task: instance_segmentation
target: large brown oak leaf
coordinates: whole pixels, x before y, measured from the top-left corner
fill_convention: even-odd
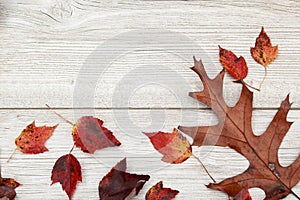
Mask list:
[[[283,198],[290,194],[297,196],[291,189],[300,181],[300,154],[297,158],[291,165],[284,167],[279,163],[278,156],[279,147],[284,137],[288,131],[292,123],[287,121],[287,115],[291,105],[289,101],[289,96],[284,100],[270,124],[262,135],[258,136],[254,134],[251,126],[253,93],[244,85],[239,99],[235,106],[229,107],[225,102],[223,95],[223,84],[224,70],[219,73],[214,79],[210,79],[207,74],[201,61],[197,61],[194,57],[194,65],[191,69],[198,74],[203,84],[204,89],[199,92],[191,92],[189,95],[194,98],[210,107],[216,114],[219,121],[217,125],[211,126],[205,126],[189,127],[179,126],[179,129],[193,138],[193,145],[198,146],[210,145],[226,147],[230,147],[248,159],[250,164],[247,170],[240,174],[230,178],[227,178],[219,183],[212,183],[207,186],[212,189],[222,191],[233,197],[239,193],[245,187],[251,188],[256,187],[261,188],[265,193],[265,199],[272,200]]]

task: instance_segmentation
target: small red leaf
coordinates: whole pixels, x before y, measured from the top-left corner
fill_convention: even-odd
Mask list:
[[[123,159],[113,168],[111,170],[99,183],[98,192],[99,190],[99,196],[101,200],[122,200],[137,195],[142,188],[145,183],[149,180],[150,176],[146,175],[141,175],[133,174],[125,172],[126,170],[126,159]]]
[[[246,77],[248,72],[248,68],[245,60],[242,56],[238,57],[232,52],[228,50],[224,49],[219,46],[219,53],[220,61],[223,66],[231,76],[237,80],[241,80],[245,78]]]
[[[150,140],[156,150],[160,152],[163,156],[162,161],[169,163],[176,164],[182,163],[190,157],[192,153],[192,149],[190,144],[186,138],[176,129],[174,129],[172,133],[159,132],[151,133],[144,133]]]
[[[22,185],[13,179],[11,178],[2,178],[0,172],[0,198],[4,198],[5,197],[9,199],[10,200],[14,200],[16,195],[15,189],[19,186]]]
[[[62,185],[63,191],[64,189],[67,194],[70,200],[71,199],[76,188],[77,182],[78,181],[82,181],[81,167],[76,157],[71,154],[66,154],[68,155],[61,156],[56,162],[53,168],[51,177],[52,183],[51,185],[58,182]]]
[[[97,150],[99,150],[108,147],[120,146],[122,144],[115,137],[112,133],[111,131],[104,127],[103,126],[103,121],[97,118],[95,118],[91,116],[84,116],[86,117],[81,117],[73,127],[72,135],[76,146],[81,148],[83,152],[92,153],[93,153]]]
[[[235,200],[252,200],[252,199],[248,190],[248,188],[244,188],[232,199]]]
[[[265,31],[263,26],[259,35],[256,39],[255,47],[250,49],[251,54],[254,60],[265,67],[271,63],[273,61],[274,61],[277,56],[278,52],[278,46],[272,46],[271,41],[269,37]]]
[[[179,192],[179,191],[171,189],[172,188],[163,188],[163,185],[162,180],[155,185],[151,187],[148,191],[146,195],[146,200],[170,200],[175,198],[175,197]]]
[[[42,153],[49,150],[45,147],[45,144],[46,140],[50,138],[55,129],[58,125],[58,124],[54,126],[50,127],[46,126],[37,127],[35,126],[35,122],[34,121],[29,125],[27,126],[15,140],[15,143],[19,151],[29,154],[35,154]]]

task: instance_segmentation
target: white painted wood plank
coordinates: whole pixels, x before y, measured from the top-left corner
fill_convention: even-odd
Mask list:
[[[98,76],[93,70],[87,73],[81,96],[93,101],[93,106],[100,108],[134,107],[145,108],[151,107],[182,108],[194,108],[199,105],[190,99],[186,94],[201,87],[195,74],[188,69],[192,66],[192,55],[202,58],[210,75],[214,76],[221,68],[218,59],[218,44],[246,57],[249,65],[249,77],[245,80],[255,86],[259,85],[263,75],[263,68],[253,61],[249,52],[249,47],[253,46],[262,24],[271,37],[273,44],[279,44],[279,55],[275,62],[269,66],[269,75],[261,93],[256,94],[254,101],[254,108],[277,108],[281,100],[290,92],[295,107],[299,108],[299,61],[300,31],[298,1],[285,1],[280,4],[274,1],[267,2],[253,1],[246,3],[235,1],[217,3],[192,1],[123,1],[45,1],[2,1],[3,9],[0,22],[1,29],[0,76],[0,108],[41,108],[47,102],[55,107],[70,108],[74,106],[73,96],[82,67],[88,63],[96,66],[97,71],[105,71]],[[224,84],[228,88],[225,95],[232,104],[238,87],[232,89],[231,78]],[[117,94],[125,90],[128,97],[125,102],[115,103]],[[174,37],[161,39],[167,30],[172,31]],[[145,34],[141,36],[130,31],[144,29]],[[144,38],[148,42],[135,44],[136,38]],[[92,106],[81,99],[83,107]],[[180,40],[179,34],[188,38],[191,40]],[[85,92],[92,87],[93,94]],[[180,87],[178,81],[187,85]],[[153,70],[148,74],[147,67]],[[161,77],[167,77],[164,81]]]
[[[97,187],[100,180],[116,163],[124,157],[128,157],[128,171],[138,173],[148,174],[152,177],[136,199],[144,199],[144,195],[151,186],[160,180],[164,180],[165,186],[177,189],[181,192],[177,199],[226,199],[225,195],[221,193],[207,189],[204,185],[209,183],[210,181],[196,161],[192,158],[179,165],[170,165],[160,161],[161,155],[155,151],[150,142],[141,132],[159,130],[170,131],[179,124],[190,126],[197,125],[216,124],[216,118],[209,110],[189,110],[185,111],[188,116],[183,119],[181,110],[167,109],[164,115],[151,117],[149,110],[129,110],[119,111],[98,109],[93,112],[94,116],[101,118],[105,121],[104,125],[113,131],[116,136],[123,144],[117,148],[109,148],[98,151],[93,155],[82,153],[77,147],[73,153],[80,161],[83,171],[83,183],[79,183],[73,199],[98,199]],[[50,177],[52,168],[57,158],[69,152],[72,146],[71,127],[60,119],[49,110],[19,110],[0,110],[0,132],[1,162],[2,174],[7,177],[11,176],[25,185],[18,188],[18,199],[39,199],[47,196],[47,199],[67,199],[59,184],[51,185]],[[193,147],[194,153],[199,156],[217,181],[237,174],[247,168],[248,162],[238,154],[228,148],[210,147],[201,148]],[[34,120],[37,125],[52,125],[60,123],[53,135],[46,143],[49,152],[37,155],[28,155],[17,152],[9,164],[6,160],[14,149],[14,140],[25,126]],[[280,147],[279,156],[281,164],[286,166],[293,162],[300,152],[299,144],[300,138],[298,131],[300,127],[299,111],[291,111],[287,120],[295,121]],[[255,133],[261,134],[266,128],[277,110],[255,110],[253,116],[253,125]],[[79,116],[90,114],[90,110],[78,110],[62,109],[57,111],[74,123]],[[253,191],[254,199],[262,199],[261,190]],[[293,190],[298,194],[300,193],[299,183]],[[296,199],[290,195],[287,199]],[[127,112],[129,117],[125,117]]]
[[[210,111],[190,109],[204,106],[186,96],[188,92],[202,89],[198,79],[191,70],[193,54],[202,59],[211,77],[221,69],[218,59],[217,45],[233,50],[236,54],[245,56],[249,66],[249,75],[246,81],[257,86],[263,75],[263,69],[252,60],[249,54],[249,47],[254,45],[255,38],[263,25],[271,37],[273,44],[278,44],[280,51],[278,58],[269,68],[269,75],[262,91],[254,94],[254,132],[262,133],[277,110],[259,110],[263,108],[276,108],[289,92],[295,109],[289,116],[295,123],[282,144],[280,151],[281,162],[288,166],[299,154],[299,98],[299,48],[300,44],[299,1],[261,1],[255,0],[250,2],[234,1],[156,1],[44,0],[37,1],[3,0],[0,4],[0,34],[1,38],[0,65],[0,108],[9,108],[0,110],[0,143],[2,171],[5,176],[12,176],[25,185],[17,189],[19,199],[67,199],[59,184],[50,187],[50,173],[55,160],[60,156],[68,152],[72,144],[69,125],[62,123],[47,144],[51,152],[40,155],[32,156],[16,154],[12,162],[6,165],[5,160],[13,150],[13,140],[25,126],[36,118],[38,124],[54,124],[60,120],[46,110],[26,110],[30,108],[44,108],[44,104],[49,103],[52,107],[71,108],[78,106],[73,102],[79,101],[83,107],[91,107],[91,110],[58,110],[73,121],[82,114],[94,114],[103,118],[108,127],[113,130],[123,143],[121,147],[97,152],[94,157],[81,153],[77,148],[74,153],[83,165],[84,183],[79,184],[74,199],[98,199],[97,186],[101,177],[125,155],[129,157],[129,171],[143,173],[147,170],[152,178],[136,199],[142,199],[148,188],[160,180],[164,180],[165,185],[181,191],[177,199],[224,199],[226,195],[204,188],[209,180],[192,158],[181,165],[166,165],[160,161],[160,155],[154,151],[149,142],[140,132],[146,129],[163,129],[168,131],[179,124],[186,125],[195,125],[196,118],[199,123],[215,123],[215,118]],[[218,181],[242,171],[247,167],[247,162],[237,154],[227,149],[215,148],[210,149],[194,148],[194,152],[200,156]],[[92,79],[96,73],[92,71],[85,72],[87,81],[81,90],[82,98],[73,98],[80,71],[87,62],[104,71],[96,82]],[[234,104],[238,96],[239,86],[232,86],[230,78],[225,79],[225,96],[230,105]],[[144,29],[145,43],[134,43],[141,35],[130,31]],[[223,166],[228,163],[227,156],[237,158],[227,167]],[[166,30],[172,31],[174,37],[166,37]],[[254,199],[261,199],[257,190],[254,194]],[[92,99],[93,104],[86,104],[85,99]],[[299,184],[294,188],[295,192],[300,193]],[[93,106],[106,109],[93,111]],[[190,40],[183,39],[178,36],[187,36]],[[146,111],[140,108],[154,108]],[[87,89],[92,89],[93,93],[88,93]],[[13,108],[24,108],[17,111]],[[112,110],[108,108],[122,108]]]

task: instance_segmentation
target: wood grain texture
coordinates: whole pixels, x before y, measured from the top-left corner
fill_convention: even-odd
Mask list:
[[[67,199],[59,184],[50,186],[50,173],[56,159],[70,150],[72,143],[69,125],[62,122],[46,145],[50,151],[44,154],[34,156],[17,153],[8,165],[6,160],[14,148],[14,139],[26,125],[36,120],[37,125],[52,125],[61,121],[44,107],[45,102],[57,109],[63,115],[74,122],[82,115],[93,115],[101,118],[123,143],[119,148],[100,151],[92,156],[75,149],[74,153],[82,164],[83,172],[83,183],[79,184],[73,199],[98,199],[97,186],[99,181],[115,163],[125,156],[129,159],[129,171],[139,173],[149,172],[151,179],[136,199],[143,199],[148,188],[160,180],[164,181],[165,186],[180,190],[177,199],[226,199],[226,195],[207,189],[204,185],[210,182],[195,160],[191,159],[181,165],[166,165],[160,161],[160,155],[154,151],[148,140],[142,135],[140,131],[157,130],[169,131],[180,124],[185,125],[212,124],[216,123],[216,118],[211,111],[188,96],[188,92],[200,90],[202,86],[197,76],[189,69],[193,64],[192,55],[202,59],[209,75],[213,78],[221,69],[218,59],[218,45],[244,56],[249,66],[249,74],[246,81],[257,87],[263,77],[263,68],[254,62],[250,55],[250,47],[254,46],[255,39],[263,26],[272,39],[272,43],[279,46],[279,57],[268,67],[268,77],[261,91],[254,94],[254,110],[253,128],[258,134],[264,131],[283,99],[289,93],[293,104],[289,119],[295,122],[280,148],[280,162],[288,166],[299,154],[300,102],[299,90],[300,82],[300,2],[296,0],[271,1],[196,1],[100,0],[1,0],[0,5],[0,133],[1,167],[3,176],[11,176],[25,185],[17,189],[17,199]],[[194,152],[203,160],[214,177],[219,181],[246,169],[248,162],[238,154],[227,148],[194,148]],[[232,79],[226,75],[224,89],[225,100],[233,106],[239,96],[240,86],[232,83]],[[252,190],[255,199],[262,199],[262,191]],[[293,189],[300,196],[300,184]],[[230,163],[227,158],[235,158]],[[287,199],[296,199],[290,195]]]
[[[151,176],[150,183],[146,184],[142,192],[136,199],[142,199],[148,188],[161,179],[170,187],[180,189],[179,199],[212,199],[226,199],[225,195],[205,188],[204,184],[208,184],[210,180],[196,161],[192,158],[180,165],[170,165],[162,162],[160,154],[155,151],[148,139],[141,132],[159,130],[170,131],[179,124],[188,125],[203,124],[214,124],[216,119],[210,111],[192,109],[188,111],[188,118],[181,119],[182,110],[167,110],[161,118],[153,117],[148,110],[125,110],[121,112],[98,109],[93,112],[94,116],[101,118],[105,121],[104,126],[108,127],[122,143],[120,147],[101,150],[92,155],[84,153],[77,149],[73,152],[78,158],[83,170],[83,183],[79,183],[73,199],[98,199],[97,186],[100,179],[120,160],[124,157],[128,158],[129,171],[140,173],[147,173]],[[52,168],[57,158],[69,152],[72,145],[71,126],[61,120],[49,110],[34,110],[26,109],[22,110],[8,110],[0,112],[1,152],[2,174],[13,177],[25,185],[18,189],[18,199],[38,199],[47,194],[47,199],[66,199],[66,195],[62,191],[59,185],[50,186],[50,176]],[[224,178],[238,174],[247,168],[248,164],[247,160],[229,148],[209,147],[194,148],[193,152],[200,157],[216,180],[220,181]],[[6,160],[14,149],[14,140],[28,123],[36,118],[36,125],[52,125],[58,122],[60,123],[53,135],[46,143],[49,152],[36,155],[28,155],[17,152],[9,164]],[[282,165],[287,166],[295,160],[299,153],[299,135],[300,121],[296,121],[298,117],[298,111],[291,111],[288,119],[295,122],[280,147],[279,156]],[[266,128],[276,111],[272,110],[266,111],[258,110],[253,113],[253,126],[256,134],[261,134]],[[58,112],[75,123],[77,116],[92,114],[88,110],[78,110],[62,109]],[[253,192],[254,199],[261,199],[262,192],[257,190]],[[300,192],[299,184],[293,189],[296,193]],[[290,196],[286,199],[295,199]],[[128,113],[129,118],[124,117]]]
[[[128,83],[137,84],[133,91],[128,91],[131,95],[132,102],[121,107],[138,107],[142,108],[155,107],[181,107],[195,108],[196,104],[185,96],[190,91],[201,87],[196,76],[189,68],[193,65],[192,56],[195,55],[203,60],[211,76],[215,75],[221,68],[218,59],[218,44],[233,51],[238,55],[243,55],[249,63],[249,74],[247,81],[257,87],[263,76],[263,68],[254,62],[251,57],[249,51],[250,46],[254,46],[255,39],[263,25],[271,37],[273,44],[279,44],[279,55],[277,59],[269,68],[269,76],[262,90],[255,99],[254,106],[258,108],[277,107],[286,94],[290,92],[295,107],[299,107],[299,97],[297,89],[299,85],[299,49],[300,43],[299,14],[296,1],[286,1],[280,4],[274,2],[262,4],[257,1],[244,5],[239,2],[233,1],[229,3],[202,3],[195,1],[164,1],[159,3],[155,1],[119,2],[103,1],[63,1],[43,1],[27,3],[15,1],[4,1],[2,5],[4,9],[0,23],[1,29],[1,41],[2,48],[0,60],[2,66],[0,71],[1,95],[0,105],[4,108],[16,107],[21,108],[41,108],[45,102],[51,103],[53,107],[73,107],[73,95],[80,71],[87,63],[105,72],[96,76],[97,83],[87,81],[84,88],[95,87],[95,94],[85,94],[89,99],[93,98],[95,108],[116,108],[113,102],[114,94],[119,92],[119,83],[125,78]],[[169,75],[170,82],[164,87],[145,82],[142,88],[136,80],[144,77],[136,70],[146,66],[160,67],[162,72],[168,73],[168,69],[175,73]],[[144,39],[155,40],[143,46],[135,43],[136,37],[125,37],[119,36],[128,32],[141,29],[145,31]],[[180,42],[178,37],[167,38],[163,41],[159,41],[160,33],[166,30],[188,37],[193,43],[185,41]],[[176,79],[178,75],[189,87],[179,88],[180,96],[183,100],[174,98],[172,88],[176,87]],[[224,94],[230,99],[237,92],[230,89]],[[225,87],[231,88],[231,78],[226,83]],[[159,72],[154,70],[152,76],[156,76]],[[132,89],[126,84],[123,89]],[[92,70],[91,74],[86,74],[92,76],[96,73]],[[104,58],[111,59],[105,63]],[[118,49],[125,50],[120,53]]]

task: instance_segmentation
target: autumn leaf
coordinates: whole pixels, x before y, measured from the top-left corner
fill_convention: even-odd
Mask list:
[[[258,88],[261,88],[264,81],[265,81],[267,74],[267,68],[266,68],[270,63],[274,61],[277,56],[278,52],[278,46],[272,46],[271,41],[269,37],[265,31],[263,26],[259,35],[256,39],[255,47],[254,48],[250,48],[250,50],[252,57],[255,61],[263,66],[264,66],[265,72],[263,79],[260,84],[260,87]]]
[[[48,105],[46,104],[47,107],[51,110],[59,117],[71,125],[72,125],[72,134],[74,142],[76,147],[80,147],[83,152],[91,153],[92,154],[97,150],[98,150],[109,147],[120,146],[121,142],[117,140],[117,139],[110,130],[103,126],[103,121],[99,119],[92,116],[84,116],[79,119],[78,120],[76,124],[73,123],[65,118],[61,115],[55,111]]]
[[[223,48],[219,46],[219,58],[221,63],[228,73],[234,78],[239,81],[243,79],[247,76],[248,71],[248,67],[245,60],[242,56],[238,57],[231,51],[224,49]]]
[[[252,199],[248,190],[248,188],[244,188],[232,199],[235,200],[252,200]]]
[[[110,130],[109,130],[103,126],[103,121],[97,118],[95,118],[91,116],[84,116],[86,117],[81,117],[73,127],[72,135],[76,146],[81,148],[82,150],[83,151],[89,153],[93,153],[97,150],[99,150],[108,147],[120,146],[122,144],[115,137]]]
[[[271,41],[269,37],[265,31],[263,26],[259,35],[256,39],[255,47],[250,49],[251,54],[254,60],[265,67],[275,60],[276,56],[277,58],[278,50],[278,46],[272,46]]]
[[[98,192],[99,190],[99,196],[101,200],[119,200],[130,199],[130,197],[137,195],[144,185],[150,178],[150,176],[146,175],[140,175],[128,173],[126,171],[126,159],[123,159],[105,176],[103,178],[99,183]]]
[[[172,133],[159,132],[149,133],[144,133],[150,140],[156,150],[160,152],[163,156],[162,161],[169,163],[176,164],[182,163],[183,162],[189,158],[192,154],[192,149],[190,144],[188,140],[176,129],[174,129]]]
[[[36,127],[35,125],[35,121],[34,121],[29,125],[27,126],[15,140],[15,144],[16,144],[18,150],[24,153],[31,154],[37,154],[42,153],[49,150],[45,147],[45,144],[46,140],[50,138],[55,129],[58,125],[58,124],[54,126],[50,127],[46,126]]]
[[[62,185],[63,191],[64,189],[70,199],[72,199],[73,194],[76,188],[77,182],[78,181],[82,181],[81,167],[76,157],[71,154],[67,154],[65,155],[60,157],[56,162],[53,168],[51,177],[52,183],[51,185],[58,182]]]
[[[218,118],[218,124],[213,126],[201,126],[189,127],[179,126],[179,130],[191,136],[194,140],[192,145],[199,146],[210,145],[226,147],[230,147],[248,159],[250,164],[247,170],[242,173],[230,178],[227,178],[219,183],[212,183],[207,186],[212,189],[222,191],[233,197],[239,193],[245,187],[252,188],[257,187],[262,189],[266,195],[265,199],[272,200],[283,198],[290,194],[298,197],[291,189],[300,181],[300,154],[297,158],[291,165],[284,167],[278,162],[278,153],[279,147],[284,137],[287,133],[292,123],[287,121],[286,118],[291,105],[289,101],[289,96],[282,102],[280,107],[270,124],[262,135],[257,136],[253,133],[252,126],[252,109],[253,93],[243,84],[242,91],[239,99],[235,106],[231,107],[227,106],[223,96],[223,85],[224,71],[221,71],[215,79],[210,79],[207,75],[201,61],[197,61],[194,57],[194,66],[192,69],[198,74],[202,81],[204,88],[201,92],[191,92],[190,96],[207,105],[215,112]]]
[[[161,181],[155,185],[150,188],[146,194],[146,200],[170,200],[175,198],[175,197],[179,192],[179,191],[171,189],[172,188],[163,188],[163,182]]]
[[[179,164],[183,162],[192,156],[196,159],[203,168],[207,174],[213,182],[216,182],[203,163],[200,159],[200,158],[193,154],[192,152],[192,148],[189,142],[177,129],[173,129],[173,133],[160,132],[144,133],[150,140],[156,150],[160,152],[163,156],[162,161],[173,164]]]
[[[21,185],[21,184],[14,180],[15,179],[9,178],[2,178],[1,173],[0,171],[0,198],[4,198],[5,197],[9,199],[10,200],[14,200],[16,196],[16,194],[15,189]]]

